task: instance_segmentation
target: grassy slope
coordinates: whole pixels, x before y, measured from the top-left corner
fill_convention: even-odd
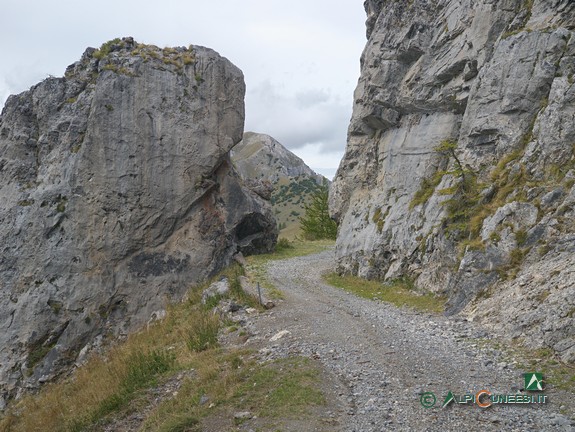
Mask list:
[[[309,203],[312,193],[316,191],[318,187],[314,180],[306,177],[297,177],[295,178],[282,178],[274,187],[274,191],[272,195],[272,206],[278,225],[285,226],[280,232],[280,237],[286,238],[290,240],[295,240],[301,234],[299,218],[305,214],[305,205]]]

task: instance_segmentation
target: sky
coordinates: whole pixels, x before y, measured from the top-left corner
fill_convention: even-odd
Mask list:
[[[187,46],[191,44],[211,47],[243,70],[246,83],[246,119],[245,130],[269,134],[303,159],[310,167],[332,179],[345,149],[347,127],[351,116],[353,93],[359,77],[359,59],[365,43],[365,14],[362,0],[166,0],[160,1],[138,0],[101,0],[88,2],[84,0],[3,0],[0,15],[0,108],[10,94],[20,93],[49,76],[63,76],[66,66],[78,60],[87,46],[98,47],[103,43],[117,37],[132,36],[139,42],[161,46]]]

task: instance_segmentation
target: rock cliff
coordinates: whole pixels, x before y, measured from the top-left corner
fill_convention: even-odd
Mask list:
[[[277,236],[276,224],[269,204],[243,186],[229,159],[229,150],[243,138],[245,84],[240,70],[212,50],[197,46],[164,49],[136,43],[131,37],[105,43],[99,50],[88,48],[80,60],[67,68],[64,78],[49,78],[25,92],[8,98],[0,119],[0,233],[2,253],[0,259],[0,399],[14,397],[18,389],[51,379],[104,336],[122,335],[161,314],[168,302],[181,299],[190,285],[221,270],[237,252],[254,253],[272,250]]]
[[[387,279],[405,276],[415,279],[417,287],[448,295],[447,314],[464,313],[472,319],[480,319],[495,331],[533,347],[552,347],[564,361],[575,362],[575,269],[572,262],[575,249],[575,36],[575,3],[567,0],[416,0],[412,1],[366,0],[368,42],[361,58],[361,76],[356,90],[346,152],[332,186],[330,198],[331,213],[340,223],[336,252],[339,271],[369,278]]]
[[[305,213],[305,206],[309,201],[309,197],[318,190],[318,186],[328,181],[325,177],[316,173],[305,164],[303,160],[294,154],[269,135],[250,132],[246,132],[242,140],[231,152],[232,161],[239,174],[250,187],[270,198],[276,219],[281,229],[280,235],[288,237],[292,237],[300,233],[299,224],[299,217]]]

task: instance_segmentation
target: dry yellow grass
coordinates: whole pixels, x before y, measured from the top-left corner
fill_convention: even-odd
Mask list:
[[[155,325],[139,333],[133,335],[124,343],[109,350],[105,357],[97,355],[92,356],[85,365],[80,368],[69,378],[56,383],[46,385],[38,395],[25,397],[11,409],[5,419],[0,422],[0,430],[4,432],[11,431],[67,431],[80,430],[107,414],[107,411],[115,411],[112,405],[121,403],[123,398],[127,398],[131,395],[123,394],[123,385],[134,366],[134,359],[154,350],[165,350],[173,347],[173,352],[177,362],[184,360],[189,355],[182,338],[181,334],[192,331],[193,321],[190,319],[182,320],[176,323],[176,315],[182,315],[180,311],[172,311],[172,317],[165,322]],[[192,318],[193,313],[188,317]]]
[[[82,430],[88,425],[96,422],[110,413],[118,411],[135,396],[139,385],[155,384],[155,378],[161,378],[162,373],[148,376],[141,368],[156,366],[146,364],[149,354],[154,362],[154,353],[168,356],[174,360],[169,370],[175,370],[194,361],[199,354],[189,351],[187,344],[191,336],[195,334],[204,316],[212,313],[205,310],[198,304],[203,285],[190,292],[188,301],[170,308],[166,319],[131,335],[126,341],[108,350],[104,356],[94,355],[81,367],[76,370],[69,378],[44,386],[38,395],[27,396],[10,408],[4,418],[0,420],[0,431],[67,431]],[[133,381],[142,379],[141,384]]]

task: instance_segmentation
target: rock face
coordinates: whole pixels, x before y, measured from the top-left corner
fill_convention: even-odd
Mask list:
[[[275,184],[286,178],[293,178],[302,176],[311,178],[318,183],[322,183],[324,177],[316,173],[306,165],[304,161],[286,148],[280,143],[269,135],[251,132],[245,132],[243,139],[231,152],[232,160],[242,177],[255,179],[259,179]]]
[[[331,213],[341,222],[336,251],[339,271],[369,278],[389,279],[404,276],[415,278],[418,287],[448,295],[447,314],[464,312],[510,337],[517,338],[533,346],[554,348],[565,361],[575,361],[575,273],[572,269],[572,255],[575,250],[574,200],[575,192],[575,4],[567,0],[482,0],[478,1],[416,0],[411,2],[366,0],[368,42],[361,58],[362,71],[356,92],[346,151],[330,192]]]
[[[270,205],[242,185],[229,160],[229,150],[243,138],[245,84],[240,70],[212,50],[196,46],[163,49],[137,44],[130,37],[105,43],[99,50],[88,48],[79,62],[68,67],[64,78],[49,78],[24,93],[9,98],[0,118],[0,233],[2,253],[0,259],[0,397],[14,397],[20,388],[46,381],[75,361],[77,353],[99,336],[122,335],[161,313],[168,302],[180,299],[190,285],[221,270],[237,252],[252,253],[271,251],[278,235]]]
[[[276,140],[268,135],[250,132],[246,132],[242,140],[231,152],[232,161],[238,172],[248,186],[264,197],[270,198],[277,221],[282,229],[282,235],[290,236],[299,232],[299,217],[305,213],[304,207],[310,197],[323,182],[329,183],[327,179],[307,166],[302,159],[295,155]]]

